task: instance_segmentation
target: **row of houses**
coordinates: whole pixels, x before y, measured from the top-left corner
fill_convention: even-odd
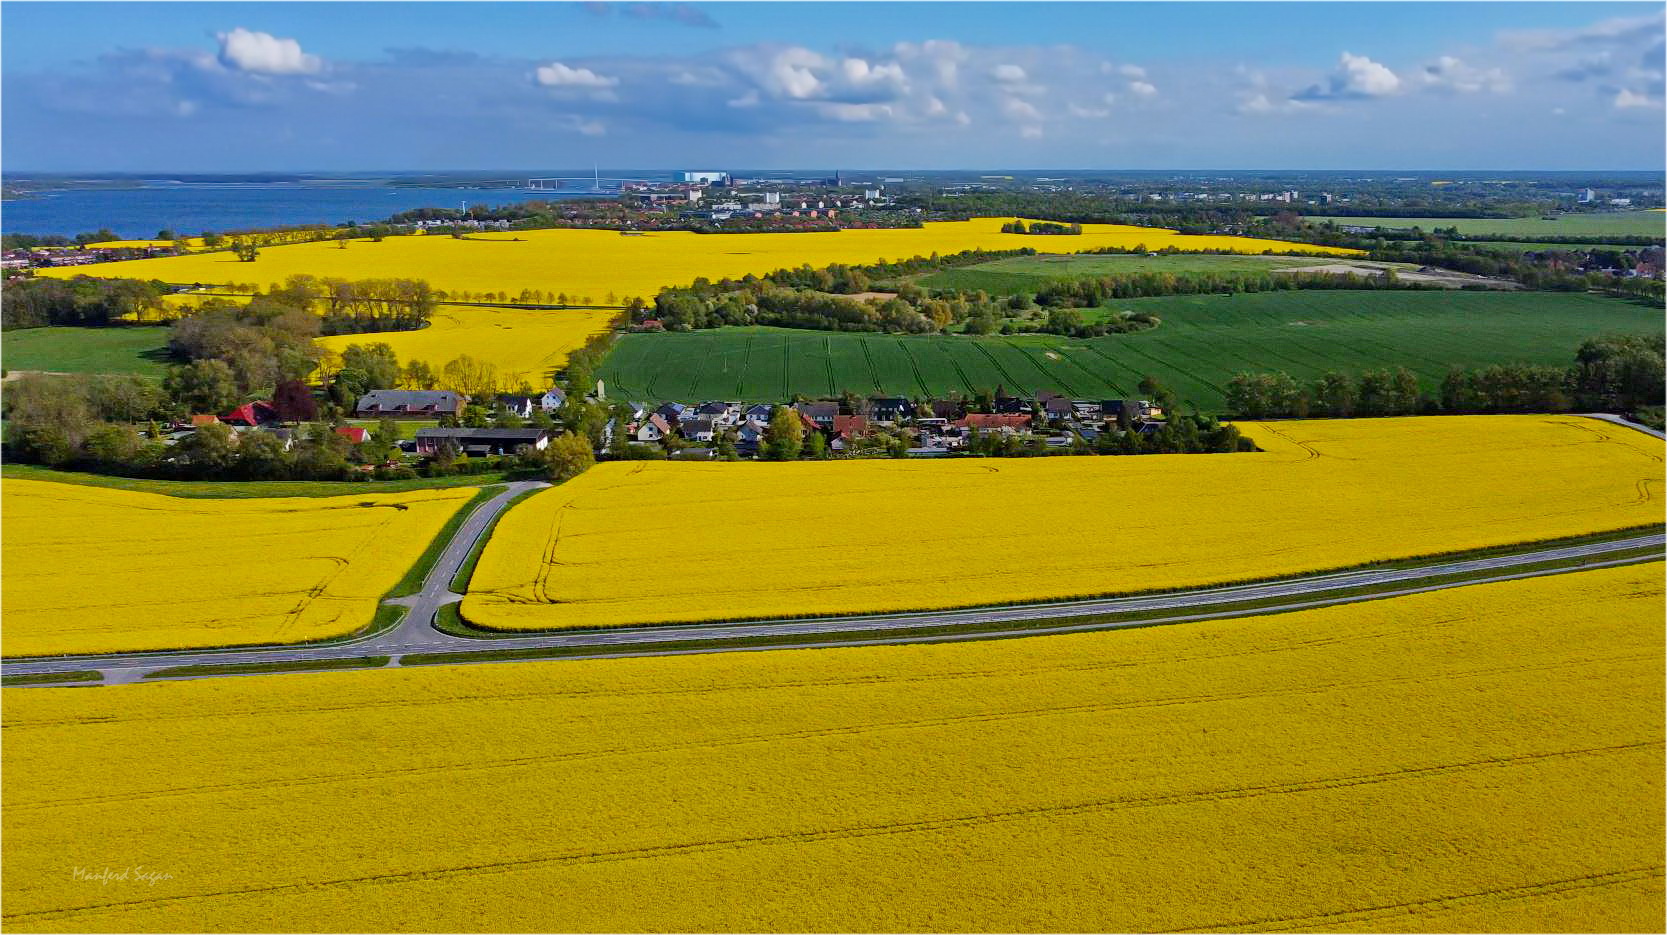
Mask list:
[[[450,391],[414,391],[389,389],[370,391],[360,396],[355,402],[354,417],[365,419],[438,419],[444,417],[458,417],[471,400],[468,396]],[[538,395],[499,394],[493,401],[496,407],[508,410],[523,418],[529,418],[535,410],[553,414],[565,404],[566,396],[561,389],[554,387]]]
[[[798,402],[790,405],[806,431],[821,433],[836,454],[861,448],[865,439],[881,433],[910,440],[909,454],[920,457],[943,456],[965,449],[975,435],[1044,437],[1049,445],[1068,447],[1077,435],[1092,442],[1101,432],[1127,424],[1138,431],[1153,432],[1163,424],[1163,410],[1146,400],[1078,400],[1043,392],[1033,399],[997,396],[992,412],[971,412],[960,400],[934,400],[918,403],[904,397],[873,397],[845,402],[826,400]],[[640,444],[665,444],[672,440],[691,445],[714,445],[728,433],[741,456],[755,455],[763,448],[776,405],[709,401],[698,404],[664,403],[650,412],[633,405],[637,417],[625,427],[625,439]],[[682,452],[698,456],[703,449]]]

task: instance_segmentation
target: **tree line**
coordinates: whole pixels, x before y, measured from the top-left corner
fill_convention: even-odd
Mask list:
[[[163,297],[172,291],[163,282],[132,279],[106,279],[87,276],[76,276],[69,279],[34,277],[8,280],[0,288],[0,326],[6,330],[58,326],[79,326],[98,327],[122,324],[126,317],[138,318],[141,313],[161,311],[164,307]]]
[[[1564,367],[1515,363],[1449,370],[1435,395],[1423,393],[1415,375],[1402,367],[1366,371],[1357,377],[1331,370],[1304,385],[1284,372],[1239,373],[1227,385],[1226,404],[1229,414],[1248,419],[1277,418],[1383,416],[1442,413],[1506,413],[1592,411],[1628,413],[1660,405],[1664,395],[1663,336],[1621,335],[1590,339],[1578,348],[1573,365]]]

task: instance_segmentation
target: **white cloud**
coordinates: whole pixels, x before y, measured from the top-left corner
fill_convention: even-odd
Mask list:
[[[955,117],[955,122],[961,126],[966,126],[971,124],[972,120],[969,114],[964,111],[959,111]]]
[[[942,100],[935,96],[932,96],[927,99],[925,107],[925,113],[929,116],[942,116],[948,113],[947,107]]]
[[[189,100],[180,100],[175,105],[175,113],[181,117],[189,117],[195,114],[198,110],[198,106],[196,102]]]
[[[601,136],[605,135],[606,130],[603,124],[594,120],[588,121],[580,121],[575,124],[575,128],[581,135],[593,137]]]
[[[1667,19],[1661,12],[1650,16],[1611,18],[1577,30],[1536,30],[1508,32],[1501,36],[1502,45],[1518,51],[1549,51],[1569,49],[1574,47],[1646,40],[1660,35]]]
[[[789,47],[772,51],[762,62],[753,59],[751,51],[745,52],[737,64],[760,84],[764,91],[773,97],[801,100],[822,96],[826,89],[822,78],[816,72],[827,67],[827,61],[818,53],[802,47]]]
[[[1364,56],[1358,56],[1345,51],[1340,57],[1338,70],[1331,75],[1327,86],[1314,85],[1295,97],[1307,100],[1376,98],[1396,94],[1401,88],[1401,79],[1389,68]]]
[[[1119,74],[1130,79],[1138,81],[1146,79],[1147,73],[1143,67],[1131,64],[1124,64],[1118,68]]]
[[[918,44],[903,42],[895,44],[893,51],[898,58],[907,61],[921,60],[930,65],[937,85],[942,90],[953,90],[958,85],[959,65],[970,58],[969,52],[954,40],[938,40],[934,39]]]
[[[1636,93],[1629,89],[1623,88],[1617,94],[1614,99],[1613,104],[1616,109],[1650,108],[1662,107],[1662,102],[1651,98],[1643,94]]]
[[[1020,66],[1012,64],[999,64],[992,71],[992,76],[999,82],[1011,84],[1025,82],[1027,75],[1025,69]]]
[[[887,104],[870,103],[866,104],[836,103],[825,103],[817,106],[823,116],[840,122],[853,123],[873,122],[891,118],[894,114],[893,108]]]
[[[1111,112],[1109,108],[1085,106],[1070,102],[1067,106],[1067,111],[1071,116],[1088,119],[1100,119],[1110,116]]]
[[[1024,139],[1040,139],[1043,135],[1043,131],[1041,127],[1035,126],[1028,126],[1021,129],[1020,136]]]
[[[1129,82],[1128,87],[1129,92],[1139,97],[1152,97],[1157,95],[1157,90],[1155,86],[1147,81],[1139,80]]]
[[[296,39],[281,38],[262,32],[257,32],[238,27],[228,32],[216,35],[220,45],[219,61],[226,67],[250,73],[270,75],[313,74],[322,70],[323,63],[319,57],[304,53]]]
[[[571,87],[593,89],[603,89],[615,87],[620,83],[617,78],[603,76],[587,68],[573,68],[559,62],[553,62],[549,65],[539,67],[536,71],[536,82],[544,87]]]
[[[845,79],[853,85],[862,86],[884,83],[892,83],[900,85],[904,82],[904,73],[900,65],[895,63],[880,65],[871,65],[868,61],[858,58],[847,58],[842,61],[841,66]]]
[[[1036,107],[1027,101],[1011,97],[1004,100],[1001,106],[1003,114],[1016,121],[1041,121],[1042,116]]]
[[[1441,56],[1435,63],[1425,66],[1422,77],[1425,86],[1434,89],[1465,93],[1491,92],[1496,93],[1508,93],[1511,89],[1511,81],[1501,68],[1485,69],[1471,66],[1452,56]]]
[[[732,108],[743,109],[759,106],[761,98],[756,89],[752,89],[737,97],[726,101],[727,106]]]

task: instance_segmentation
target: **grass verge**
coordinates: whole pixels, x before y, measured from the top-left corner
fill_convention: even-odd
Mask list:
[[[501,492],[501,485],[490,485],[479,490],[470,500],[460,507],[439,531],[419,558],[394,587],[384,595],[384,599],[409,596],[420,591],[424,580],[460,527],[477,508]]]
[[[831,620],[847,617],[859,619],[878,616],[902,618],[984,610],[1053,605],[1065,606],[1081,602],[1152,596],[1264,584],[1378,569],[1402,569],[1495,557],[1519,553],[1611,541],[1667,532],[1667,524],[1656,523],[1571,537],[1515,543],[1467,550],[1422,554],[1395,559],[1313,570],[1302,574],[1243,578],[1206,584],[1080,595],[1051,601],[992,602],[975,606],[941,608],[929,610],[841,614],[823,613],[761,618],[720,618],[651,624],[629,627],[598,626],[537,630],[501,630],[484,627],[460,618],[458,631],[444,631],[457,636],[487,639],[523,638],[558,632],[613,631],[662,627],[709,626],[713,627],[742,626],[764,622]]]
[[[47,684],[69,682],[102,682],[102,674],[95,670],[79,670],[64,672],[19,674],[15,675],[0,675],[0,685],[14,685]]]
[[[170,481],[55,470],[34,465],[6,464],[0,467],[0,477],[86,485],[188,498],[212,498],[321,497],[360,495],[372,493],[396,493],[417,490],[500,484],[511,478],[503,472],[391,481]]]
[[[815,648],[880,641],[894,644],[952,639],[997,639],[1030,636],[1064,627],[1091,629],[1098,627],[1132,628],[1184,624],[1206,615],[1208,619],[1270,615],[1332,604],[1389,598],[1412,588],[1455,587],[1488,581],[1502,573],[1513,575],[1542,574],[1576,571],[1597,563],[1662,561],[1660,550],[1645,548],[1577,559],[1535,563],[1500,571],[1482,571],[1433,578],[1423,582],[1400,582],[1334,590],[1295,599],[1282,597],[1204,606],[1194,609],[1166,609],[1003,622],[913,628],[893,631],[844,631],[702,640],[507,649],[469,652],[407,654],[400,661],[407,666],[650,653],[709,652],[743,649],[785,648]]]
[[[460,568],[450,581],[449,590],[460,594],[465,593],[469,582],[487,543],[493,534],[496,526],[515,505],[533,494],[540,492],[538,488],[518,494],[512,498],[486,528],[471,548]]]
[[[386,666],[391,658],[387,656],[365,656],[337,659],[308,660],[262,663],[239,663],[208,665],[191,665],[160,669],[146,674],[145,679],[166,679],[241,674],[252,674],[375,668]]]

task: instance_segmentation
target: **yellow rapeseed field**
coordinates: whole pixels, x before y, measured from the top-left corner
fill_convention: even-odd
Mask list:
[[[1087,224],[1083,236],[1038,236],[1000,233],[1001,217],[931,224],[918,229],[854,230],[820,233],[706,234],[663,232],[629,236],[613,231],[560,229],[473,236],[463,239],[427,236],[390,237],[381,242],[353,241],[343,250],[333,241],[262,248],[255,262],[240,262],[230,251],[42,270],[41,275],[91,275],[132,277],[189,283],[251,282],[268,287],[296,274],[353,279],[403,277],[425,279],[438,290],[517,293],[530,288],[603,302],[610,293],[620,302],[637,295],[650,300],[662,287],[686,284],[701,276],[713,279],[765,273],[784,267],[869,262],[981,248],[994,250],[1030,247],[1044,253],[1067,253],[1109,246],[1229,250],[1254,254],[1267,250],[1338,254],[1356,251],[1249,238],[1180,235],[1165,229]]]
[[[1,651],[5,656],[105,652],[303,641],[350,633],[372,622],[378,601],[416,561],[445,522],[475,493],[473,487],[322,498],[191,499],[78,485],[9,479],[0,484],[0,507],[4,508]]]
[[[563,365],[571,352],[582,346],[589,337],[607,328],[613,312],[602,310],[540,310],[443,307],[432,318],[429,327],[418,331],[336,336],[318,339],[318,343],[338,352],[353,344],[382,342],[391,345],[401,362],[423,360],[438,373],[447,362],[465,353],[495,366],[500,387],[507,390],[518,387],[523,380],[540,390],[549,385],[549,373]]]
[[[1087,224],[1081,236],[1037,236],[1001,233],[1002,217],[929,224],[917,229],[854,230],[820,233],[728,234],[665,232],[626,236],[614,231],[560,229],[464,237],[408,236],[350,242],[345,250],[335,241],[262,247],[256,260],[246,264],[227,251],[42,270],[40,275],[134,277],[180,283],[248,283],[271,288],[296,273],[348,279],[418,277],[441,291],[515,295],[530,288],[590,304],[622,304],[635,295],[650,300],[664,287],[803,265],[853,264],[969,250],[1031,247],[1043,253],[1065,253],[1110,246],[1226,250],[1257,254],[1266,250],[1340,254],[1360,251],[1250,238],[1182,235],[1167,229]],[[452,307],[436,319],[433,334],[343,336],[323,342],[338,350],[350,344],[387,340],[404,359],[424,359],[436,368],[463,353],[495,364],[503,373],[539,373],[564,363],[568,352],[607,326],[607,314],[568,312],[541,313]],[[175,300],[179,308],[195,307],[199,299]]]
[[[1242,580],[1641,525],[1662,519],[1663,443],[1633,430],[1579,417],[1467,416],[1245,424],[1264,452],[1220,455],[770,463],[611,462],[600,465],[574,481],[531,497],[502,519],[476,571],[462,613],[479,625],[503,629],[538,629],[944,608],[1052,599]]]
[[[1663,901],[1662,565],[1651,563],[1264,617],[1119,632],[960,644],[266,676],[93,689],[5,688],[3,917],[7,931],[1402,931],[1661,931]]]

